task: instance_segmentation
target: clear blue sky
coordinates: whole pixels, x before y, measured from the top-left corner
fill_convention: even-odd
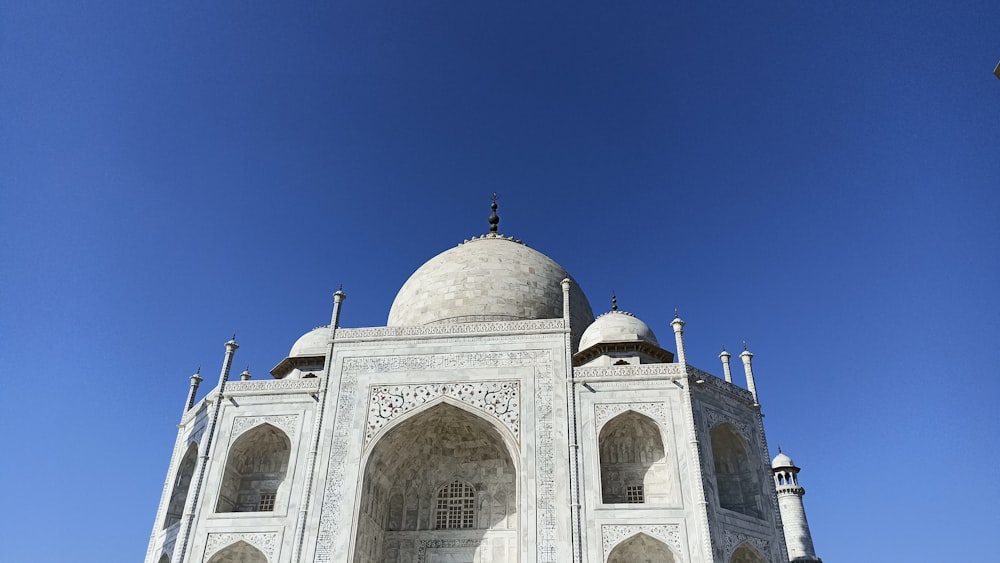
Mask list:
[[[264,378],[300,334],[329,320],[332,291],[345,284],[345,326],[382,326],[396,291],[421,262],[486,228],[490,193],[500,192],[501,229],[559,261],[580,281],[597,313],[608,309],[610,292],[668,342],[673,308],[681,309],[691,363],[718,374],[719,345],[751,344],[772,455],[780,443],[802,468],[805,501],[818,553],[828,562],[985,561],[995,558],[996,508],[1000,503],[997,344],[1000,340],[1000,81],[990,74],[1000,55],[1000,4],[993,2],[628,3],[484,2],[55,2],[16,0],[0,3],[0,418],[4,435],[0,560],[7,562],[134,562],[144,557],[190,375],[199,365],[212,383],[234,328],[240,332],[236,365]]]

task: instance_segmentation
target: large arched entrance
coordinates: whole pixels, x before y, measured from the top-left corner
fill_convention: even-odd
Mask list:
[[[505,442],[498,431],[486,420],[458,407],[442,403],[411,417],[391,430],[376,443],[365,467],[358,517],[354,562],[359,563],[430,563],[436,561],[451,563],[495,563],[516,561],[518,540],[517,503],[517,471]]]

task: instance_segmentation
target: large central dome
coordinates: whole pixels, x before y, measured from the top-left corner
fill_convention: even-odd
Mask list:
[[[407,326],[437,323],[460,323],[492,321],[561,318],[563,305],[561,281],[570,275],[553,260],[515,240],[491,233],[468,241],[431,259],[414,272],[399,291],[392,305],[387,322],[388,326]],[[594,318],[591,308],[583,292],[574,281],[570,290],[571,320],[575,341]]]

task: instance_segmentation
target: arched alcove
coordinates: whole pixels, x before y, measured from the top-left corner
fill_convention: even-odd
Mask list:
[[[189,488],[197,460],[198,446],[195,442],[189,445],[189,446],[178,468],[175,479],[164,522],[163,527],[166,528],[180,521],[184,508]]]
[[[213,555],[208,561],[208,563],[268,563],[266,556],[256,548],[249,544],[243,541],[238,541]]]
[[[413,563],[426,560],[471,561],[474,553],[487,554],[481,563],[498,563],[517,560],[518,528],[516,511],[517,473],[507,445],[499,431],[484,418],[449,403],[439,403],[405,420],[390,430],[374,445],[365,466],[360,498],[354,561],[358,563]]]
[[[158,563],[170,563],[170,558],[165,552],[158,561]]]
[[[748,544],[743,544],[734,551],[730,559],[730,563],[768,563],[766,559],[758,551]]]
[[[643,533],[639,533],[627,539],[616,546],[609,555],[607,561],[609,563],[674,563],[675,559],[672,552],[666,544]]]
[[[285,478],[288,467],[290,452],[290,440],[284,432],[269,424],[262,424],[241,435],[231,446],[227,460],[222,485],[220,489],[216,512],[269,512],[275,509],[279,488]]]
[[[711,444],[715,473],[716,486],[720,507],[757,518],[762,518],[762,511],[760,503],[760,488],[758,472],[753,470],[748,457],[748,450],[745,440],[731,424],[724,422],[711,430]]]
[[[659,427],[651,418],[632,411],[626,411],[607,422],[600,431],[599,442],[602,499],[603,503],[649,503],[666,502],[669,496],[670,482],[665,451]]]

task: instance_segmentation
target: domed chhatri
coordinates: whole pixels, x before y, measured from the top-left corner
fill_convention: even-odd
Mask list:
[[[617,297],[612,296],[612,310],[601,315],[583,332],[577,352],[572,359],[577,366],[595,366],[628,365],[644,363],[670,363],[674,361],[674,354],[661,348],[655,335],[648,325],[630,313],[618,310]]]
[[[583,350],[599,343],[635,342],[644,342],[658,347],[659,345],[655,335],[648,325],[630,313],[614,310],[598,317],[584,332],[580,342],[580,349]]]
[[[561,318],[563,303],[561,283],[563,279],[571,278],[565,269],[543,254],[513,239],[491,233],[465,242],[436,256],[417,269],[403,285],[392,304],[387,322],[387,326],[408,326],[429,324]],[[570,316],[574,334],[577,338],[594,319],[589,301],[575,280],[570,287]]]
[[[322,356],[326,354],[329,343],[329,335],[330,331],[328,326],[321,326],[311,330],[300,337],[293,345],[289,353],[288,357],[303,357]]]
[[[772,469],[787,468],[796,468],[795,464],[789,456],[779,451],[779,455],[775,456],[772,462]]]

